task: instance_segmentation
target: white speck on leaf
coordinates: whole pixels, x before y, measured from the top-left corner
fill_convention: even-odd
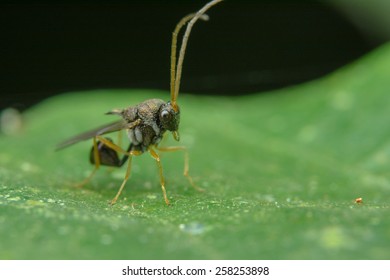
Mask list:
[[[179,229],[184,232],[188,233],[192,235],[199,235],[205,232],[206,228],[204,225],[204,224],[196,222],[190,222],[192,223],[185,224],[181,224],[179,225]]]

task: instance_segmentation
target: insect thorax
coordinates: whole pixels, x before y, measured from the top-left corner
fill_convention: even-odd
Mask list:
[[[162,125],[160,121],[159,115],[162,107],[168,104],[164,101],[159,99],[150,99],[141,103],[136,106],[127,108],[128,109],[123,110],[122,115],[123,118],[130,123],[135,121],[140,120],[140,124],[128,130],[128,136],[132,144],[132,150],[136,150],[144,152],[150,147],[148,146],[157,144],[161,141],[162,137],[166,130]]]
[[[133,129],[129,129],[128,132],[128,136],[133,146],[131,150],[135,150],[145,152],[148,148],[151,145],[155,145],[159,143],[160,142],[165,131],[159,130],[160,131],[155,131],[153,127],[149,125],[139,125]]]

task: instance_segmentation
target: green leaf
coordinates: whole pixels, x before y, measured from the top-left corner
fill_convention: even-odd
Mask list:
[[[68,137],[115,120],[115,116],[103,115],[110,109],[134,105],[149,98],[169,99],[169,93],[146,90],[106,90],[65,94],[48,100],[23,114],[24,128],[18,135],[0,137],[0,258],[5,259],[388,259],[390,255],[390,221],[389,217],[390,173],[389,109],[390,99],[390,44],[355,63],[320,80],[273,92],[239,97],[213,97],[182,94],[179,98],[182,113],[181,128],[182,143],[190,149],[190,171],[196,183],[207,191],[202,194],[193,189],[182,174],[184,161],[182,152],[162,154],[162,160],[171,207],[167,207],[163,201],[156,164],[149,155],[133,158],[132,175],[117,204],[111,207],[107,204],[115,195],[123,179],[125,169],[101,168],[89,184],[80,189],[72,186],[85,178],[93,168],[88,162],[91,140],[54,152],[55,145]],[[175,144],[170,134],[165,145]],[[357,197],[363,197],[363,204],[354,202]]]

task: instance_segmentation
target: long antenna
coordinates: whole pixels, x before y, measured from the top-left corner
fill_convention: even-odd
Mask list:
[[[207,15],[203,15],[207,10],[218,3],[224,0],[213,0],[207,4],[195,14],[188,15],[181,20],[177,25],[173,33],[171,55],[171,104],[176,111],[178,111],[177,100],[178,94],[179,92],[181,75],[185,52],[188,40],[192,27],[199,18],[206,20],[208,19]],[[185,33],[183,37],[178,60],[176,68],[176,56],[177,36],[180,30],[189,20]]]
[[[172,103],[176,103],[176,98],[174,98],[175,81],[176,69],[176,58],[177,38],[178,34],[183,26],[196,14],[189,14],[180,20],[180,21],[176,26],[174,31],[173,32],[172,36],[171,55],[171,78],[170,83],[171,101]]]

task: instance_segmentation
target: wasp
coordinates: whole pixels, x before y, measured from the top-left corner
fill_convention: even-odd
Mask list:
[[[70,146],[84,140],[93,138],[93,144],[90,154],[90,162],[94,164],[94,168],[90,175],[82,182],[78,186],[82,186],[88,183],[100,166],[106,166],[121,167],[127,162],[127,167],[124,179],[116,195],[110,202],[111,205],[115,204],[120,196],[131,173],[131,164],[133,156],[139,156],[147,151],[156,162],[158,167],[161,188],[166,205],[170,205],[166,191],[162,165],[158,151],[164,152],[177,151],[184,151],[184,175],[189,181],[191,185],[199,190],[202,190],[195,185],[192,178],[189,174],[189,158],[187,149],[183,146],[163,147],[159,147],[159,144],[166,132],[172,132],[173,137],[176,141],[180,140],[179,132],[180,116],[180,110],[177,100],[179,92],[182,68],[186,47],[191,30],[197,19],[208,20],[208,16],[204,13],[210,8],[223,0],[215,0],[208,3],[197,12],[188,15],[181,19],[174,29],[172,36],[171,54],[170,101],[166,102],[160,99],[149,99],[137,105],[128,107],[124,109],[114,109],[105,114],[117,115],[122,118],[120,120],[97,128],[86,132],[69,139],[61,143],[57,146],[57,150]],[[126,150],[119,145],[114,143],[111,139],[102,135],[114,132],[121,131],[126,129],[130,144]],[[181,28],[187,24],[183,37],[178,58],[176,62],[177,49],[177,38]],[[121,159],[118,154],[122,155]]]

